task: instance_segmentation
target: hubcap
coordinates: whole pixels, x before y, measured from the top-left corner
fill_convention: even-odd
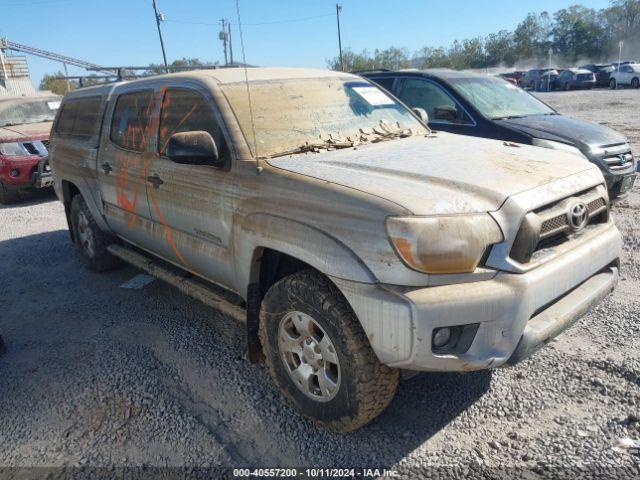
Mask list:
[[[89,225],[89,221],[85,213],[81,211],[78,216],[78,239],[83,248],[89,257],[93,257],[95,252],[94,245],[93,233]]]
[[[278,333],[278,344],[281,357],[287,371],[297,388],[310,398],[317,401],[325,402],[333,399],[339,390],[341,378],[339,360],[334,346],[328,335],[312,317],[302,312],[294,311],[284,316],[280,323]]]

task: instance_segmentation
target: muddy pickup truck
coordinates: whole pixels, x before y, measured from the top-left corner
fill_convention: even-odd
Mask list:
[[[48,162],[48,149],[50,129],[61,100],[59,96],[50,94],[37,96],[0,98],[0,203],[7,204],[18,201],[30,190],[49,187],[53,186],[53,180]]]
[[[175,285],[182,291],[245,321],[249,359],[266,362],[274,382],[300,413],[331,429],[343,432],[359,428],[380,414],[393,398],[401,370],[462,372],[516,364],[559,334],[612,291],[617,282],[621,239],[610,215],[607,192],[599,168],[583,159],[560,151],[446,133],[432,134],[415,113],[365,79],[344,73],[307,69],[247,68],[180,73],[77,90],[66,96],[53,126],[50,159],[58,197],[64,204],[72,239],[87,267],[102,272],[125,260]]]

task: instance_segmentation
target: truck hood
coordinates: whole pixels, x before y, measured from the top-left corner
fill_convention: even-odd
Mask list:
[[[42,122],[37,123],[0,127],[0,141],[15,140],[23,140],[38,136],[49,134],[52,126],[52,122]]]
[[[598,147],[608,145],[613,145],[627,142],[626,138],[618,132],[603,125],[596,123],[577,119],[562,115],[532,115],[527,117],[499,120],[498,124],[517,130],[534,137],[573,144],[584,153],[588,153],[591,147]]]
[[[360,146],[356,149],[344,149],[318,153],[301,154],[270,159],[267,163],[278,168],[363,191],[396,203],[412,213],[418,215],[484,212],[497,210],[509,196],[588,170],[597,168],[584,159],[575,155],[554,150],[439,132],[435,137],[416,137]]]

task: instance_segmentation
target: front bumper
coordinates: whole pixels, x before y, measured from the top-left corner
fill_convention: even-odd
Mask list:
[[[382,363],[398,368],[429,371],[467,371],[493,368],[506,364],[512,364],[528,356],[568,327],[612,291],[617,282],[617,267],[621,243],[620,234],[613,223],[608,223],[596,236],[536,268],[524,273],[499,272],[492,280],[413,289],[350,282],[338,279],[333,279],[350,303],[361,323],[374,351]],[[434,328],[479,324],[468,350],[458,354],[438,354],[433,352],[431,342]]]
[[[49,167],[48,161],[48,157],[44,157],[39,161],[38,166],[36,170],[32,175],[31,188],[45,188],[53,186],[54,182],[53,175]]]

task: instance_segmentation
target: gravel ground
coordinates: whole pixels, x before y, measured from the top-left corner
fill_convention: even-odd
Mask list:
[[[628,197],[615,206],[616,220],[624,236],[623,276],[617,290],[594,311],[534,357],[513,368],[465,374],[421,374],[403,383],[389,409],[368,427],[348,435],[333,435],[296,416],[271,384],[264,366],[252,366],[246,361],[242,326],[157,281],[137,291],[119,287],[139,272],[127,266],[108,274],[94,274],[83,268],[69,240],[61,205],[49,196],[0,209],[0,326],[9,351],[0,360],[0,467],[41,466],[252,466],[377,467],[397,470],[403,479],[429,474],[434,477],[571,477],[630,478],[640,476],[640,449],[617,446],[620,439],[640,440],[640,229],[640,183]],[[640,91],[603,91],[542,94],[543,98],[562,112],[605,123],[623,131],[632,140],[635,154],[640,156]]]

